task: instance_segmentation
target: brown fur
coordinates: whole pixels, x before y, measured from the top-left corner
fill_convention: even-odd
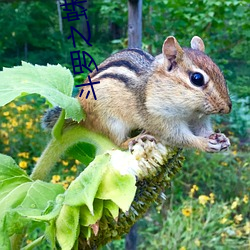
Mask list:
[[[97,100],[94,100],[92,93],[86,100],[84,94],[79,100],[87,115],[87,118],[83,125],[93,130],[106,135],[113,140],[116,144],[121,145],[127,138],[131,130],[136,129],[142,129],[147,131],[163,143],[183,147],[195,147],[209,152],[218,151],[222,148],[221,142],[215,145],[208,138],[213,132],[208,118],[208,114],[215,113],[228,113],[231,108],[231,104],[224,77],[219,69],[208,56],[203,53],[204,47],[203,41],[198,37],[193,37],[191,45],[197,49],[182,49],[174,37],[168,37],[163,45],[163,54],[154,58],[147,53],[137,49],[131,50],[125,50],[113,55],[102,63],[99,67],[99,71],[94,71],[90,76],[93,81],[100,81],[100,84],[94,85]],[[202,70],[208,79],[205,85],[201,87],[194,86],[190,81],[189,76],[189,72],[196,70]],[[91,89],[88,85],[84,89],[84,93]]]

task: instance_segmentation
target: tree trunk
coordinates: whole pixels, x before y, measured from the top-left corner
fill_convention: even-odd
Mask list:
[[[126,239],[125,249],[128,250],[136,250],[137,234],[137,226],[135,223],[131,228],[129,233],[127,234]]]
[[[55,1],[57,2],[57,9],[58,13],[59,25],[59,29],[61,34],[63,35],[63,28],[62,17],[61,10],[60,1],[59,0]]]
[[[128,3],[128,11],[129,15],[128,22],[128,47],[131,48],[141,48],[142,46],[142,0],[129,0]]]

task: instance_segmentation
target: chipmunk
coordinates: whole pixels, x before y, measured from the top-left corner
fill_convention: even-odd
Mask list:
[[[191,147],[208,152],[217,152],[229,148],[230,142],[224,134],[214,132],[210,121],[210,114],[226,114],[230,112],[232,106],[225,80],[218,66],[204,53],[205,47],[202,39],[195,35],[191,41],[191,48],[181,48],[175,37],[169,35],[164,42],[162,48],[162,54],[155,57],[146,52],[139,49],[125,49],[111,56],[98,66],[98,71],[95,70],[89,75],[92,81],[101,81],[94,86],[97,101],[90,95],[87,100],[85,96],[77,97],[87,115],[86,120],[81,124],[89,129],[106,135],[117,145],[125,145],[131,130],[140,129],[151,135],[158,141],[166,145],[181,147]],[[60,109],[51,111],[56,119],[59,115]],[[48,113],[44,120],[45,123],[51,122],[51,118]],[[91,90],[91,86],[84,86],[84,92]]]

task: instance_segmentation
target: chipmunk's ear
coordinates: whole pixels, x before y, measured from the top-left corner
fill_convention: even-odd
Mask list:
[[[162,52],[163,54],[170,62],[177,61],[177,62],[182,59],[183,53],[184,53],[182,49],[177,41],[175,37],[171,36],[169,36],[164,42],[162,49]]]
[[[203,41],[200,37],[196,36],[194,36],[191,41],[191,48],[194,49],[199,50],[203,52],[205,51],[205,46]]]

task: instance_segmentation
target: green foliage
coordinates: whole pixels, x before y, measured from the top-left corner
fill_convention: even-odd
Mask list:
[[[5,68],[0,74],[1,79],[0,92],[0,105],[2,106],[8,103],[20,95],[36,93],[42,95],[40,96],[46,97],[49,102],[55,106],[59,106],[65,109],[66,113],[65,118],[71,118],[74,120],[79,121],[83,119],[83,112],[81,107],[77,99],[71,97],[74,85],[73,78],[70,72],[65,68],[60,65],[55,66],[49,65],[47,67],[38,65],[34,66],[30,64],[23,62],[21,66],[14,67],[13,69],[9,69]]]
[[[165,214],[161,213],[155,213],[150,217],[146,217],[147,224],[151,225],[142,230],[140,234],[142,238],[137,249],[148,249],[152,250],[159,249],[165,249],[169,250],[174,249],[236,249],[248,249],[249,245],[248,238],[250,226],[249,222],[245,216],[247,214],[243,211],[247,209],[247,204],[240,200],[233,201],[236,202],[231,204],[215,201],[210,197],[205,195],[201,195],[197,198],[187,198],[177,209],[165,211]]]
[[[193,34],[203,37],[206,47],[206,51],[218,64],[225,74],[233,100],[233,111],[228,117],[216,117],[216,126],[231,135],[232,151],[224,154],[212,155],[189,151],[186,155],[186,160],[183,173],[174,181],[172,192],[167,192],[167,198],[170,204],[164,204],[162,213],[152,210],[141,224],[140,230],[146,233],[140,235],[140,248],[155,249],[164,248],[175,249],[176,246],[198,248],[199,241],[202,248],[214,248],[216,242],[218,249],[228,249],[232,246],[243,248],[246,241],[247,224],[244,218],[249,215],[242,200],[249,191],[249,132],[249,98],[250,93],[249,58],[250,37],[249,16],[249,1],[225,1],[207,0],[199,1],[143,0],[143,48],[154,54],[160,53],[163,40],[169,35],[175,35],[182,46],[188,45]],[[92,47],[88,47],[84,42],[77,39],[77,48],[73,48],[72,42],[66,38],[70,33],[69,25],[77,25],[80,31],[83,22],[77,21],[71,23],[63,20],[64,34],[60,35],[56,5],[48,1],[4,1],[0,6],[0,25],[1,29],[0,50],[0,67],[17,65],[23,60],[38,64],[55,64],[60,63],[72,69],[69,52],[75,50],[85,50],[93,57],[98,64],[114,51],[127,47],[127,1],[94,0],[88,2],[88,16],[91,29],[91,39]],[[0,152],[11,154],[21,168],[25,169],[29,173],[37,161],[47,138],[46,134],[40,130],[39,121],[43,111],[48,107],[44,105],[44,100],[35,95],[22,97],[17,101],[1,108],[0,137]],[[79,162],[65,157],[63,160],[59,160],[51,178],[53,183],[60,183],[66,188],[77,175],[81,173],[85,166]],[[195,184],[199,186],[200,195],[215,192],[216,200],[215,204],[204,207],[195,199],[191,200],[187,195]],[[45,228],[37,229],[37,224],[33,223],[30,228],[28,240],[39,239]],[[222,210],[225,203],[235,201],[243,205],[234,209]],[[5,182],[4,188],[11,188],[22,183],[28,177],[19,178],[10,185],[9,181]],[[89,163],[96,152],[94,148],[86,156],[77,158],[85,163]],[[193,217],[186,217],[182,214],[182,210],[189,206],[192,200]],[[120,249],[124,247],[124,240],[109,245],[107,249]],[[52,243],[55,236],[53,225],[45,231]],[[87,73],[75,76],[75,83],[80,84],[86,77]],[[226,225],[217,221],[228,210],[228,220]],[[234,215],[243,214],[243,221],[237,224],[234,219]],[[102,207],[95,198],[94,203],[94,210],[100,212]],[[113,203],[108,205],[113,216],[118,212],[112,208]],[[202,227],[207,218],[211,218],[206,225],[207,235]],[[83,211],[87,214],[88,207],[84,207]],[[83,156],[81,149],[77,154]],[[75,146],[70,153],[75,152]],[[13,218],[18,214],[12,214]]]

